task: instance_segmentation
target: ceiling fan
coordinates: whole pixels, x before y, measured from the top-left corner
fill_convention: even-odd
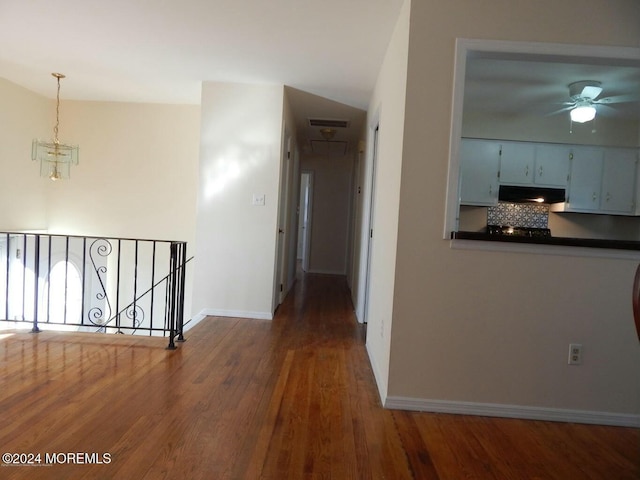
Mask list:
[[[593,120],[596,115],[596,106],[606,106],[611,104],[638,101],[640,98],[635,95],[622,95],[598,98],[603,90],[601,82],[592,80],[583,80],[569,84],[569,95],[570,101],[562,103],[565,107],[552,113],[552,115],[567,111],[569,111],[572,122],[583,123]]]

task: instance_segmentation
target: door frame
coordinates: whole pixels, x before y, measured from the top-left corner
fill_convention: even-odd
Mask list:
[[[377,121],[372,129],[372,144],[370,184],[368,218],[367,226],[366,259],[364,277],[363,314],[362,323],[368,323],[370,290],[371,284],[370,280],[372,255],[374,238],[375,189],[376,181],[377,165],[379,134],[379,124]]]

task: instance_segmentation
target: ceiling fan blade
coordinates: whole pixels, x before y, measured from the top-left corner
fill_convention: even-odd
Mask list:
[[[599,86],[592,85],[588,85],[583,88],[581,96],[585,98],[588,98],[592,100],[596,99],[601,92],[602,92],[602,88]]]
[[[575,107],[575,104],[572,104],[564,108],[557,110],[553,112],[548,113],[544,116],[551,116],[565,112],[571,110]]]
[[[605,104],[598,104],[597,107],[597,114],[599,115],[606,116],[610,116],[615,115],[617,111],[616,108],[609,106]]]
[[[629,94],[625,95],[621,95],[609,97],[606,97],[593,101],[594,104],[604,104],[623,103],[640,101],[640,94]]]

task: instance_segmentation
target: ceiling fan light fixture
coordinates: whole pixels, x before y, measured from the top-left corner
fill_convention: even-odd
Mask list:
[[[591,105],[579,105],[570,111],[570,116],[572,121],[578,123],[584,123],[590,121],[594,119],[596,115],[596,109]]]

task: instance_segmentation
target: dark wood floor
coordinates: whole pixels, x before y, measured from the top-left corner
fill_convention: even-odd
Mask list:
[[[39,334],[17,333],[0,339],[0,453],[41,454],[40,466],[0,466],[0,479],[149,479],[412,479],[640,479],[640,431],[636,429],[382,410],[364,347],[364,328],[355,322],[344,278],[325,276],[307,276],[281,306],[274,321],[208,318],[188,333],[188,340],[176,351],[165,351],[165,340],[135,337],[43,332]],[[50,454],[67,464],[43,466]],[[78,459],[109,461],[102,464],[78,464]],[[78,452],[97,455],[88,457],[63,455]]]

